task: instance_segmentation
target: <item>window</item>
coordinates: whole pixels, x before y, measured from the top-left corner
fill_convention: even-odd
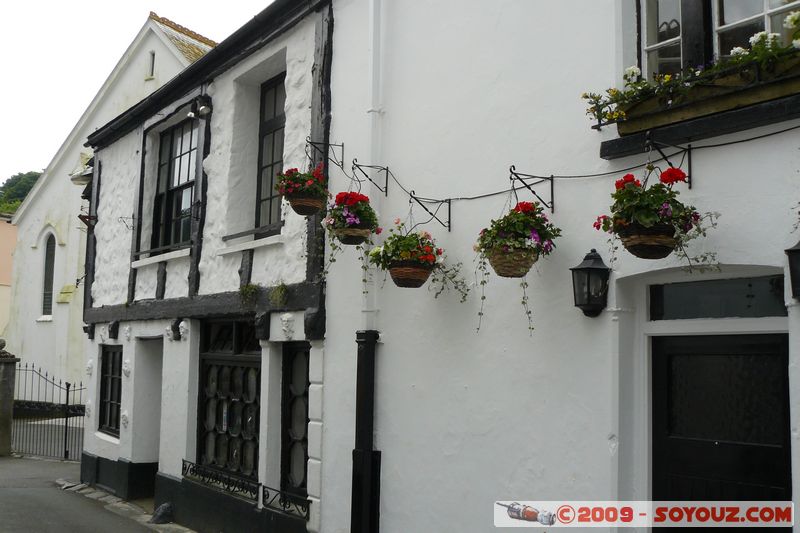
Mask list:
[[[788,316],[784,301],[784,277],[780,275],[753,278],[743,278],[677,283],[650,286],[650,320],[660,320],[737,317],[746,318]]]
[[[146,79],[150,79],[154,77],[155,65],[155,51],[150,51],[149,54],[150,59],[149,66],[148,75],[147,75]]]
[[[161,133],[160,138],[156,193],[153,212],[154,220],[151,246],[154,251],[189,243],[191,236],[192,209],[194,196],[194,187],[197,162],[198,128],[196,121],[189,119]]]
[[[773,32],[781,34],[783,44],[789,44],[791,34],[789,30],[783,27],[783,21],[790,11],[800,8],[800,2],[792,0],[715,0],[714,4],[715,12],[715,48],[718,57],[724,57],[729,55],[732,48],[739,46],[746,48],[750,47],[749,38],[754,34],[761,31]]]
[[[48,316],[52,314],[54,274],[55,248],[55,238],[51,233],[46,240],[44,269],[43,286],[42,315]]]
[[[121,397],[121,380],[122,346],[103,346],[101,358],[101,375],[99,407],[99,431],[118,437],[119,432]]]
[[[648,68],[646,72],[653,74],[665,74],[678,72],[682,71],[681,44],[681,12],[679,0],[646,0],[646,40],[644,49]]]
[[[760,31],[780,33],[784,44],[789,44],[790,32],[782,26],[787,13],[800,8],[800,0],[640,0],[639,7],[643,10],[642,19],[643,72],[648,75],[677,73],[685,68],[705,65],[717,58],[728,56],[732,48],[739,47],[750,48],[749,37]]]
[[[307,431],[309,418],[308,411],[309,369],[309,348],[305,345],[286,345],[283,356],[282,383],[282,449],[281,490],[303,497],[306,496],[308,449],[308,438]]]
[[[275,190],[275,176],[282,171],[285,117],[284,108],[286,96],[284,82],[285,74],[282,74],[263,84],[261,88],[257,195],[255,220],[257,227],[279,227],[281,219],[281,198]]]
[[[221,470],[227,474],[257,480],[258,465],[259,412],[261,381],[260,370],[261,350],[252,324],[243,322],[214,322],[206,324],[203,333],[201,359],[197,463]]]

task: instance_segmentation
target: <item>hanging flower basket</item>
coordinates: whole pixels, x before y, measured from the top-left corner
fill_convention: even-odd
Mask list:
[[[675,227],[669,224],[660,223],[648,228],[636,223],[632,223],[618,228],[617,233],[625,249],[634,256],[645,259],[661,259],[669,256],[678,244],[675,235]]]
[[[344,228],[338,228],[331,231],[342,244],[351,245],[358,245],[364,243],[369,237],[372,234],[373,230],[369,228],[349,227]]]
[[[469,288],[460,273],[461,262],[451,265],[446,264],[444,250],[436,245],[430,233],[424,230],[414,232],[406,230],[405,226],[398,217],[394,222],[395,227],[389,230],[389,235],[381,246],[374,247],[369,253],[369,262],[384,271],[388,270],[391,277],[396,286],[404,288],[420,288],[430,279],[429,290],[437,297],[446,290],[452,289],[460,293],[462,303],[466,300]]]
[[[309,216],[313,215],[322,209],[325,204],[325,199],[319,197],[300,194],[292,194],[285,196],[293,210],[298,214],[302,216]]]
[[[279,194],[283,195],[297,214],[304,216],[314,215],[324,207],[325,201],[328,196],[327,181],[324,175],[323,163],[319,163],[315,168],[305,172],[301,172],[296,168],[290,168],[277,175],[277,182],[275,187]]]
[[[399,260],[390,262],[389,271],[390,275],[396,286],[406,288],[418,288],[425,284],[434,268],[436,264],[423,264],[416,261],[406,260]]]
[[[341,192],[336,195],[333,203],[328,207],[328,215],[323,221],[323,226],[337,239],[344,245],[359,245],[367,241],[372,233],[380,234],[382,230],[378,225],[377,215],[370,205],[368,196],[355,192]]]
[[[518,202],[514,208],[502,218],[491,221],[490,227],[482,230],[475,248],[488,261],[499,277],[518,278],[524,277],[541,255],[548,255],[555,247],[553,240],[560,235],[561,230],[549,222],[540,205],[534,202]]]
[[[513,209],[497,220],[492,220],[489,227],[481,230],[478,240],[473,249],[479,253],[477,271],[479,284],[481,288],[481,307],[479,313],[479,329],[483,314],[483,303],[486,298],[485,290],[490,274],[489,264],[498,276],[506,278],[519,278],[522,291],[521,302],[527,318],[529,331],[533,331],[532,313],[528,301],[526,275],[539,257],[548,255],[555,250],[555,239],[561,235],[561,230],[549,221],[542,206],[535,202],[523,202],[516,203]]]
[[[594,227],[613,234],[619,238],[626,250],[636,257],[647,259],[661,259],[670,255],[680,244],[682,239],[693,228],[698,227],[701,217],[693,206],[687,206],[678,200],[678,192],[672,189],[677,182],[686,182],[688,176],[679,168],[669,167],[659,174],[659,182],[648,187],[646,178],[644,185],[630,173],[615,182],[615,192],[611,195],[614,202],[611,216],[603,215],[597,218]]]
[[[523,277],[529,272],[533,265],[538,259],[538,254],[536,250],[511,248],[507,252],[501,247],[496,247],[486,251],[486,257],[497,275],[502,277],[511,278],[519,278]]]

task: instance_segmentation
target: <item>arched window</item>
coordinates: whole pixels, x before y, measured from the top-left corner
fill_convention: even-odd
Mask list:
[[[46,240],[44,272],[42,310],[42,315],[52,315],[53,291],[54,265],[55,255],[55,248],[56,244],[54,235],[50,234]]]

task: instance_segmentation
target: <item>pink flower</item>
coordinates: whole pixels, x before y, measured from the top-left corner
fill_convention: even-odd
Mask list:
[[[381,227],[377,227],[375,230],[375,234],[378,235],[380,235],[382,233],[383,229]]]
[[[399,225],[401,223],[401,219],[399,217],[394,219],[394,223],[395,225]]]

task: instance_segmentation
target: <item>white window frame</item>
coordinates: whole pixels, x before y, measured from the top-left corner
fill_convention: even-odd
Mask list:
[[[643,76],[649,78],[652,70],[649,64],[649,53],[659,49],[678,44],[681,49],[681,58],[680,56],[681,66],[683,63],[683,52],[682,47],[683,29],[681,4],[680,0],[672,0],[678,4],[678,18],[680,25],[680,35],[648,46],[648,17],[650,16],[648,11],[648,0],[641,1],[642,10],[640,34],[641,35],[642,57],[641,59]]]
[[[729,24],[719,25],[720,3],[723,0],[713,0],[712,5],[712,15],[714,30],[714,35],[713,44],[715,57],[719,58],[730,53],[730,50],[720,50],[720,33],[741,26],[751,23],[760,19],[764,19],[764,31],[778,33],[782,27],[783,21],[780,22],[781,26],[777,28],[772,28],[772,16],[779,14],[787,14],[792,11],[800,9],[800,0],[797,0],[788,4],[774,8],[769,7],[770,0],[763,0],[762,12],[760,13]]]

